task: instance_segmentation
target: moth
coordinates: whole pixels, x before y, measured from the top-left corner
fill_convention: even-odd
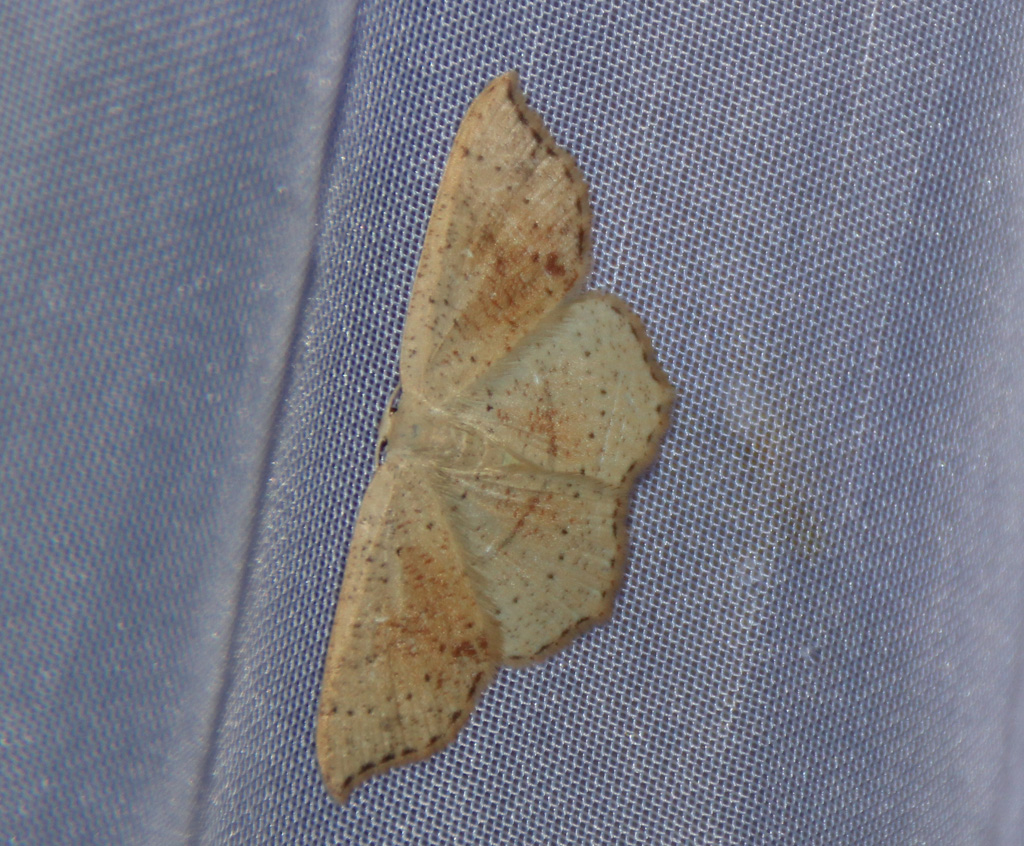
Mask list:
[[[610,614],[625,562],[627,506],[634,480],[652,461],[668,422],[673,393],[638,318],[614,295],[581,291],[591,263],[591,216],[587,187],[573,157],[557,145],[537,114],[527,104],[514,71],[492,80],[470,106],[456,135],[431,216],[408,308],[400,356],[400,402],[386,411],[380,429],[379,461],[357,515],[326,658],[316,736],[319,762],[327,789],[341,802],[362,782],[379,772],[432,755],[454,739],[501,666],[527,666],[554,653]]]

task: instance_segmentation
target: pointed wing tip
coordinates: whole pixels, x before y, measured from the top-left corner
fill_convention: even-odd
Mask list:
[[[333,757],[328,735],[333,731],[322,715],[318,722],[317,737],[317,757],[322,780],[329,795],[340,804],[346,804],[354,791],[368,780],[393,768],[423,759],[451,740],[454,736],[436,747],[431,746],[421,750],[406,749],[399,753],[386,753],[378,760],[357,765],[352,761]]]
[[[573,154],[559,144],[542,118],[532,107],[522,89],[520,77],[517,70],[513,69],[497,77],[488,84],[484,92],[496,90],[507,96],[525,124],[530,128],[539,145],[547,149],[562,162],[576,199],[576,212],[581,220],[577,236],[577,251],[581,265],[575,287],[582,286],[590,274],[592,259],[592,227],[593,217],[590,201],[588,184]],[[478,100],[485,100],[483,93]]]
[[[520,90],[520,78],[517,69],[513,68],[503,73],[491,80],[486,87],[499,86]]]
[[[322,721],[318,721],[317,757],[322,780],[329,795],[339,804],[346,805],[353,792],[367,781],[392,769],[422,761],[443,750],[453,743],[474,712],[479,698],[496,675],[497,662],[486,683],[481,685],[457,719],[452,721],[445,731],[430,739],[427,745],[419,749],[407,748],[399,752],[387,753],[380,760],[366,763],[358,767],[353,765],[345,766],[340,762],[336,764],[329,751],[329,744],[319,736],[330,731]]]
[[[323,783],[329,795],[340,804],[346,804],[352,793],[365,782],[392,769],[419,762],[445,749],[454,741],[470,719],[483,695],[493,682],[500,666],[500,649],[496,638],[490,638],[488,644],[489,662],[476,676],[465,700],[459,703],[459,710],[429,739],[391,738],[389,743],[376,745],[375,751],[354,752],[352,742],[345,743],[340,738],[352,738],[352,726],[342,717],[334,717],[337,709],[323,699],[320,704],[317,718],[315,743],[317,760]],[[496,624],[490,623],[498,635]]]
[[[522,91],[519,74],[516,70],[512,69],[492,79],[486,84],[481,92],[474,101],[474,103],[485,103],[493,99],[507,98],[519,109],[527,108],[526,98]]]

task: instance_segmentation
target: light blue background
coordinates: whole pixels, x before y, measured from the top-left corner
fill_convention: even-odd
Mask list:
[[[0,339],[0,832],[9,844],[158,843],[322,844],[1018,843],[1024,829],[1021,731],[1024,273],[1024,11],[1017,3],[561,2],[547,3],[34,3],[0,13]],[[518,67],[528,96],[589,179],[596,220],[594,286],[619,293],[643,316],[680,399],[661,459],[634,497],[631,566],[613,621],[537,669],[503,674],[447,753],[370,782],[342,809],[320,787],[312,734],[322,660],[356,507],[371,470],[376,422],[395,383],[402,318],[433,195],[461,113],[491,76]]]

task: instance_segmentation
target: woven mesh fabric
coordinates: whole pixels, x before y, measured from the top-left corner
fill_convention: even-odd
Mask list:
[[[21,846],[183,842],[208,754],[230,631],[280,385],[308,261],[323,142],[334,102],[345,41],[345,11],[268,2],[62,2],[5,3],[0,17],[0,504],[0,841]]]
[[[1024,426],[1024,10],[1013,2],[656,2],[632,5],[555,3],[359,3],[347,44],[342,10],[283,4],[219,9],[124,4],[63,17],[43,8],[4,24],[19,59],[6,68],[4,145],[12,187],[0,201],[4,265],[3,567],[7,680],[0,689],[0,828],[12,843],[468,844],[1014,844],[1024,832],[1022,655]],[[630,566],[613,620],[536,669],[503,672],[455,743],[443,754],[368,782],[341,808],[321,787],[312,743],[320,673],[353,520],[372,467],[377,422],[396,380],[401,324],[433,196],[461,113],[489,78],[514,66],[531,101],[588,178],[595,215],[593,287],[620,293],[643,318],[679,399],[661,457],[633,499]],[[43,51],[29,34],[45,32],[65,49]]]

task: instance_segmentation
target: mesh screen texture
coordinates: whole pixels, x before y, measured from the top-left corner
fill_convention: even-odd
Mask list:
[[[16,331],[72,361],[22,388],[40,406],[67,381],[78,402],[56,435],[33,434],[21,403],[22,448],[5,466],[15,484],[3,542],[18,555],[5,601],[24,627],[6,639],[5,754],[18,767],[0,805],[12,843],[117,842],[288,844],[1015,844],[1024,836],[1022,666],[1024,451],[1024,9],[1012,2],[669,2],[602,4],[359,2],[348,33],[343,12],[283,3],[261,14],[139,11],[182,74],[149,91],[126,58],[125,83],[158,116],[164,103],[190,105],[133,140],[128,125],[89,154],[122,175],[136,172],[110,151],[151,150],[143,164],[159,170],[171,139],[196,163],[188,181],[164,176],[175,213],[191,188],[221,201],[186,227],[153,226],[177,242],[126,240],[116,257],[96,245],[119,223],[139,238],[137,218],[70,209],[101,271],[131,259],[122,290],[101,278],[86,343],[50,340],[52,293],[33,291],[33,262],[12,250],[34,310],[4,309]],[[432,200],[460,116],[487,80],[509,68],[589,181],[595,216],[593,287],[621,294],[646,321],[657,356],[680,394],[660,458],[633,497],[630,567],[612,620],[537,668],[503,672],[448,751],[370,781],[340,807],[323,791],[312,745],[322,663],[357,507],[372,472],[377,423],[395,383],[402,322]],[[46,453],[63,444],[84,475],[25,482]],[[112,399],[116,382],[139,419],[129,438]],[[77,291],[68,246],[57,247],[62,292]],[[89,184],[59,190],[68,207],[90,196]],[[68,124],[87,135],[103,123],[96,115]],[[83,517],[78,509],[101,493],[106,510]],[[30,683],[49,653],[65,664]],[[221,271],[212,289],[177,289]],[[133,185],[141,195],[162,183],[151,173]],[[53,631],[72,609],[78,629]],[[101,33],[129,7],[94,24]],[[66,535],[88,523],[96,538]]]

